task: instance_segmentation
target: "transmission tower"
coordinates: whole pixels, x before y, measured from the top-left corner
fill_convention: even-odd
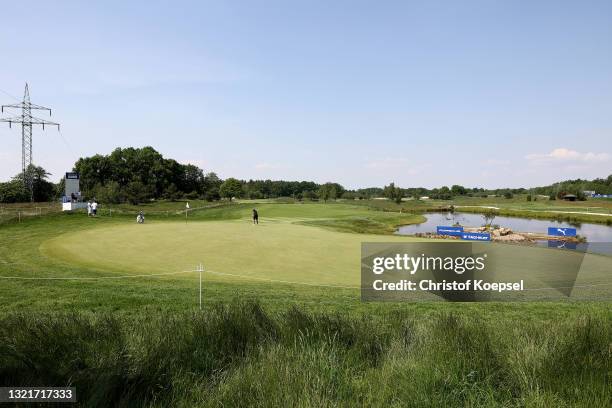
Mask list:
[[[51,109],[40,105],[32,104],[30,100],[28,84],[26,82],[23,100],[21,103],[5,105],[0,106],[2,114],[5,108],[14,109],[21,109],[21,116],[17,116],[6,118],[0,118],[0,122],[8,122],[11,128],[13,123],[21,124],[22,130],[22,171],[24,186],[30,197],[33,202],[33,182],[34,180],[31,167],[33,159],[32,152],[32,129],[33,125],[42,125],[43,131],[46,126],[57,126],[59,132],[60,124],[42,119],[32,116],[31,110],[44,110],[48,111],[51,117]]]

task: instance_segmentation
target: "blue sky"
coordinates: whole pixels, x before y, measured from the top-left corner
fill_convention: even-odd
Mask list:
[[[612,2],[608,1],[289,1],[105,2],[6,2],[1,9],[4,16],[0,30],[3,51],[0,66],[0,102],[13,103],[22,96],[25,81],[30,83],[32,102],[53,107],[53,119],[62,123],[62,131],[34,129],[34,160],[59,178],[81,156],[110,152],[115,147],[152,145],[166,156],[194,164],[225,177],[337,181],[348,187],[380,186],[392,181],[404,187],[462,184],[468,186],[534,186],[562,179],[604,177],[612,172]],[[6,179],[20,170],[20,131],[1,125],[0,179]]]

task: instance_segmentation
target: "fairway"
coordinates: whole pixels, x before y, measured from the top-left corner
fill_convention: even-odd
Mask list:
[[[201,262],[208,271],[254,278],[326,285],[359,286],[360,268],[360,242],[407,242],[415,239],[403,237],[342,233],[319,228],[280,222],[271,222],[254,225],[244,220],[185,223],[173,222],[138,225],[132,224],[83,230],[62,235],[44,242],[41,246],[41,252],[46,256],[87,268],[125,274],[165,273],[193,269]],[[210,274],[213,279],[237,279],[228,275]]]

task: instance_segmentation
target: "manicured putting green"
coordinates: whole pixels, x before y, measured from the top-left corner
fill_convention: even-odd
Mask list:
[[[360,279],[360,256],[361,242],[387,242],[410,241],[415,239],[403,237],[342,233],[319,228],[280,222],[271,222],[254,225],[245,220],[175,223],[152,223],[141,225],[132,224],[83,230],[65,234],[47,241],[41,245],[41,252],[48,257],[104,272],[127,274],[163,273],[192,269],[201,262],[207,270],[261,279],[270,279],[312,284],[358,286]],[[210,278],[237,280],[235,277],[210,274]]]
[[[343,233],[316,227],[293,224],[275,219],[254,226],[249,220],[241,219],[232,221],[184,222],[165,222],[140,225],[133,223],[75,231],[46,241],[41,246],[42,255],[85,269],[98,271],[105,276],[114,273],[123,275],[160,274],[192,270],[201,262],[210,273],[206,279],[239,281],[247,279],[276,281],[316,285],[332,285],[358,287],[360,283],[361,242],[411,242],[419,239],[398,236]],[[574,289],[583,292],[588,291],[587,298],[603,298],[610,289],[606,285],[610,268],[610,258],[593,255],[585,257],[578,253],[540,248],[498,244],[484,244],[483,248],[498,261],[494,270],[499,281],[524,279],[530,289],[549,287],[571,287],[575,284],[587,286]],[[197,274],[169,275],[169,279],[196,278]],[[561,273],[568,266],[569,275]]]

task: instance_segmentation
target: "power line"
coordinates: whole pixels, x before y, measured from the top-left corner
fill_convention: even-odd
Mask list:
[[[4,93],[4,94],[13,99],[17,101],[19,101],[19,99],[13,95],[8,92],[4,90],[0,89],[0,92]]]
[[[7,122],[11,128],[13,123],[21,124],[22,132],[22,174],[24,185],[30,196],[31,201],[33,201],[33,184],[34,176],[31,168],[33,159],[32,152],[33,148],[32,143],[32,129],[34,125],[41,125],[43,130],[46,126],[57,126],[59,132],[60,124],[33,116],[32,115],[32,110],[41,110],[48,111],[51,117],[51,109],[43,106],[31,103],[30,98],[28,85],[26,82],[23,99],[20,103],[2,105],[0,110],[3,114],[5,108],[10,109],[21,109],[21,115],[7,118],[0,118],[0,122]],[[3,91],[3,92],[12,97],[11,95]]]

